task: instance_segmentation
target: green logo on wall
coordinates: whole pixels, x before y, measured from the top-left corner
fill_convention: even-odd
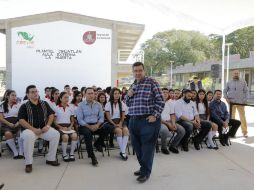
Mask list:
[[[26,32],[17,32],[18,36],[21,36],[24,40],[31,41],[33,40],[34,36],[31,36],[31,34],[29,34]]]

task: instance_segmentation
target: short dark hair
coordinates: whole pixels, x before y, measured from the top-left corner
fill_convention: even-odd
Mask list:
[[[162,91],[167,90],[168,92],[169,89],[164,87],[164,88],[161,89]]]
[[[109,94],[110,94],[111,90],[111,86],[107,87],[106,88],[106,93]]]
[[[207,94],[213,94],[213,92],[212,91],[209,91],[205,94],[209,95]]]
[[[26,94],[28,94],[30,89],[35,88],[37,87],[34,85],[30,85],[28,86],[27,86],[26,90]]]
[[[70,87],[70,85],[65,85],[64,88]]]
[[[181,93],[181,90],[179,89],[174,89],[174,91],[180,91]]]
[[[135,62],[132,66],[133,70],[135,68],[133,67],[142,66],[144,70],[144,64],[141,62]]]
[[[75,91],[79,89],[77,88],[79,87],[75,86],[73,88],[72,86],[72,91]]]
[[[188,89],[183,89],[182,92],[184,94],[188,93],[192,93],[192,91]]]
[[[94,91],[94,88],[90,87],[87,87],[85,90],[85,94],[87,91],[88,90],[90,89]]]
[[[50,87],[45,87],[44,89],[45,93],[47,90],[50,90]]]
[[[221,92],[222,94],[222,91],[218,89],[214,91],[214,95],[216,92]]]

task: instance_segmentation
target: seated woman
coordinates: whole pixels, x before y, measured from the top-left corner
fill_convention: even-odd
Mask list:
[[[110,126],[114,131],[114,132],[117,136],[117,141],[119,145],[120,149],[120,155],[123,160],[127,160],[128,158],[125,151],[127,146],[129,136],[129,132],[126,124],[124,120],[125,118],[125,112],[126,106],[121,100],[121,92],[118,88],[114,88],[111,90],[109,102],[107,103],[105,107],[106,117]]]
[[[56,106],[57,101],[59,96],[59,90],[55,88],[53,90],[52,88],[50,100],[46,100],[48,103],[50,107],[50,108],[54,110],[54,109]]]
[[[20,138],[18,136],[18,140],[19,152],[17,149],[14,138],[15,135],[18,135],[20,128],[18,120],[18,113],[20,106],[21,105],[16,103],[16,92],[12,90],[7,91],[5,100],[3,101],[0,107],[0,121],[2,125],[2,131],[6,139],[6,142],[12,151],[14,155],[13,159],[23,159],[23,146]]]
[[[209,110],[207,97],[206,92],[202,89],[201,88],[198,92],[196,103],[198,112],[199,112],[199,116],[201,120],[205,120],[210,122],[210,115]],[[214,144],[213,139],[213,138],[216,134],[217,129],[218,131],[218,127],[215,123],[211,122],[212,126],[212,127],[207,136],[207,140],[206,142],[209,149],[213,149],[217,150],[219,148]]]
[[[77,134],[74,129],[74,119],[73,115],[74,115],[73,111],[69,105],[68,104],[69,100],[69,96],[67,92],[61,92],[58,99],[57,104],[54,110],[55,112],[55,124],[61,135],[62,143],[62,156],[64,161],[66,162],[71,161],[75,161],[74,151],[75,151],[77,143]],[[69,156],[67,153],[67,149],[69,138],[71,139],[71,148]]]
[[[74,91],[73,96],[73,98],[71,102],[70,106],[73,112],[74,116],[74,122],[75,120],[74,125],[76,132],[78,128],[78,124],[76,118],[76,111],[78,107],[78,105],[82,100],[82,96],[81,92],[77,90],[78,91]]]

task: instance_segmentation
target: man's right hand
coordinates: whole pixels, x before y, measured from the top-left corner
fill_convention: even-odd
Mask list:
[[[134,95],[134,91],[131,89],[129,89],[127,94],[130,98],[131,97]]]

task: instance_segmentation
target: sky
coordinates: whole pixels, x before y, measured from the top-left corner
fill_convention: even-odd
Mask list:
[[[254,0],[198,0],[153,0],[0,0],[0,19],[4,19],[41,13],[57,11],[65,11],[90,16],[108,19],[145,24],[145,31],[139,41],[137,47],[143,42],[150,38],[157,32],[173,29],[196,30],[207,35],[211,33],[222,33],[223,31],[235,29],[235,26],[246,25],[253,23],[254,13],[253,9],[254,5]],[[0,34],[0,67],[5,65],[5,36]]]

